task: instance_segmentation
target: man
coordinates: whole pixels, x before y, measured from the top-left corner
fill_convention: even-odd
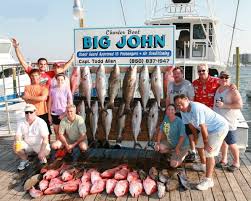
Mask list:
[[[55,75],[56,74],[64,72],[69,68],[74,59],[74,55],[72,55],[72,56],[68,62],[67,62],[63,65],[56,65],[56,67],[57,67],[55,71],[46,71],[48,66],[48,63],[46,59],[44,58],[39,58],[37,62],[40,73],[40,84],[42,84],[49,88],[51,84],[51,80]],[[32,67],[27,64],[19,48],[19,44],[15,38],[12,38],[12,44],[15,49],[16,54],[18,59],[20,63],[23,67],[26,73],[30,75],[30,73],[32,69]]]
[[[183,70],[181,67],[175,67],[173,70],[173,76],[174,80],[169,83],[168,85],[166,101],[166,106],[167,106],[174,103],[174,100],[173,100],[175,96],[180,94],[184,94],[190,99],[188,100],[193,100],[195,95],[194,93],[194,89],[192,85],[189,81],[184,79],[184,75]],[[196,158],[196,153],[194,139],[191,130],[190,130],[188,125],[185,125],[186,133],[187,134],[189,138],[191,151],[187,157],[186,159],[187,159],[190,161],[194,161]],[[180,115],[179,110],[177,115],[180,117]]]
[[[217,89],[219,86],[219,80],[217,77],[213,77],[209,75],[208,65],[206,64],[200,64],[197,66],[197,70],[199,77],[198,79],[193,81],[194,90],[195,94],[194,101],[202,103],[211,108],[213,108],[214,98],[215,93]]]
[[[84,120],[82,117],[76,114],[76,109],[75,105],[71,104],[66,106],[66,117],[63,118],[60,123],[59,128],[59,140],[57,140],[52,144],[52,148],[55,150],[63,148],[69,153],[71,153],[73,158],[73,161],[76,161],[78,158],[80,153],[79,150],[80,148],[80,151],[86,151],[88,147],[88,145],[86,133],[86,128]]]
[[[233,156],[233,161],[232,165],[227,167],[229,171],[233,172],[238,169],[239,169],[240,165],[239,156],[239,150],[237,144],[236,145],[237,139],[237,134],[238,114],[243,105],[241,96],[238,90],[232,90],[230,86],[230,77],[228,73],[224,71],[223,70],[220,74],[220,86],[217,90],[214,99],[214,111],[221,115],[228,121],[229,125],[229,131],[222,145],[221,150],[222,157],[220,162],[216,164],[216,167],[221,168],[224,166],[227,166],[227,156],[228,146]]]
[[[48,90],[46,86],[40,85],[40,71],[37,69],[32,69],[30,72],[31,85],[25,86],[24,93],[25,94],[21,97],[26,101],[24,102],[32,104],[36,107],[36,115],[43,119],[46,123],[50,134],[52,134],[48,117],[47,102],[48,94]]]
[[[36,108],[34,105],[30,104],[26,104],[24,111],[25,111],[25,120],[23,121],[18,125],[16,134],[13,147],[15,152],[21,160],[21,161],[18,167],[18,170],[24,170],[29,164],[28,158],[28,154],[34,152],[38,154],[38,157],[41,163],[46,163],[47,161],[46,156],[48,156],[50,152],[50,146],[48,141],[48,137],[49,133],[46,124],[44,120],[36,116]]]
[[[194,164],[194,169],[201,170],[206,172],[206,178],[200,183],[196,187],[197,189],[202,190],[206,190],[214,186],[214,184],[212,176],[215,164],[215,160],[214,157],[218,155],[222,143],[228,132],[228,124],[225,118],[215,112],[203,104],[197,102],[193,102],[188,99],[188,97],[183,94],[175,96],[174,100],[177,107],[181,111],[182,119],[184,124],[189,124],[190,128],[195,136],[197,135],[196,128],[200,131],[198,138],[198,141],[196,145],[201,161],[201,164],[198,164],[196,169],[195,166],[197,164]]]
[[[166,114],[158,132],[157,137],[157,143],[155,147],[155,150],[160,152],[161,153],[166,153],[170,152],[172,154],[171,157],[170,166],[174,168],[176,168],[181,165],[184,159],[188,152],[189,142],[187,135],[185,133],[185,127],[181,119],[175,115],[176,110],[174,104],[169,104],[171,105],[168,105],[166,110]],[[162,136],[166,136],[164,142],[160,142]]]

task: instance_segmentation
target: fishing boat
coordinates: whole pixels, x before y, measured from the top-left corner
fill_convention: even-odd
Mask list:
[[[146,20],[145,24],[151,26],[172,25],[176,25],[176,60],[175,65],[183,67],[184,71],[185,79],[192,81],[198,78],[197,69],[197,65],[201,63],[207,63],[209,70],[209,74],[212,76],[218,76],[221,71],[226,69],[226,65],[222,61],[218,50],[217,37],[217,33],[216,33],[218,22],[213,16],[202,16],[197,12],[198,10],[196,0],[171,0],[161,1],[155,0],[153,4],[151,19]],[[238,146],[244,151],[248,145],[248,126],[241,112],[240,112],[238,117],[239,121],[238,130]],[[212,10],[208,3],[208,11]]]

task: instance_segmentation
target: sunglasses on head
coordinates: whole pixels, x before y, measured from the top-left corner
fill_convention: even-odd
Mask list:
[[[25,111],[25,114],[30,114],[34,113],[34,111]]]
[[[220,76],[220,79],[229,79],[229,76],[225,76],[227,75],[223,76]]]
[[[207,70],[202,69],[204,70],[198,70],[198,73],[204,72],[203,73]]]

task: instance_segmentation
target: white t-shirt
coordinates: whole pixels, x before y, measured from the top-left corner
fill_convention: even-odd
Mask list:
[[[49,133],[46,122],[42,119],[38,117],[37,116],[31,125],[25,120],[21,122],[20,122],[17,128],[16,136],[21,137],[27,144],[31,146],[40,145],[42,144],[43,138],[49,135]]]

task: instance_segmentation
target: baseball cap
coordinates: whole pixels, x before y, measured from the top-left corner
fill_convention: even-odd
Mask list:
[[[36,111],[36,107],[32,104],[26,104],[25,108],[24,109],[25,112],[29,112],[28,111],[32,112]]]

